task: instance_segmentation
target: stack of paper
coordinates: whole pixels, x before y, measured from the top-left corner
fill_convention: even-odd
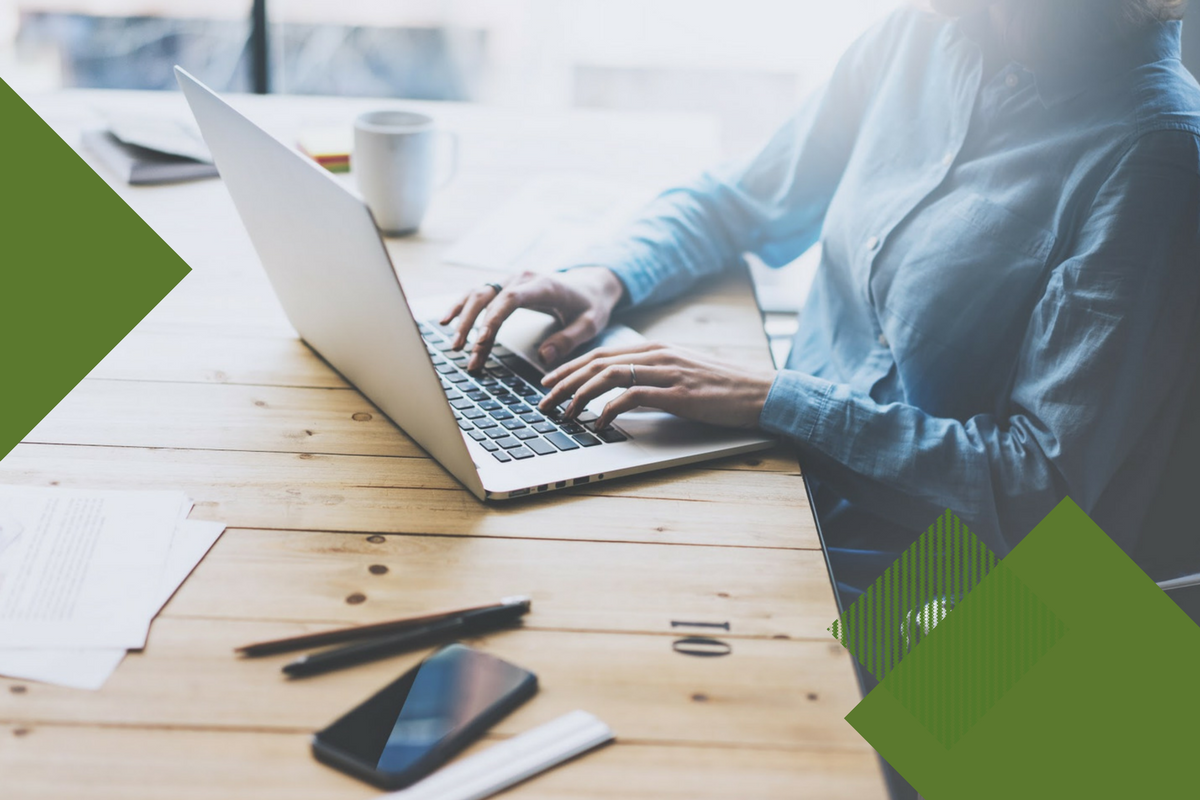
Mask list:
[[[144,648],[151,621],[224,531],[224,524],[185,520],[193,503],[179,492],[76,491],[0,485],[0,675],[35,680],[79,688],[99,689],[119,664],[127,650]]]
[[[347,127],[311,129],[301,132],[298,141],[300,151],[331,172],[349,172],[353,137],[352,130]]]

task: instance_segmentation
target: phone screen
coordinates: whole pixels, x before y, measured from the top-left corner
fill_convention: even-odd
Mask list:
[[[317,740],[376,772],[392,774],[404,773],[420,765],[435,751],[460,739],[472,723],[493,710],[504,714],[509,708],[499,710],[495,707],[504,701],[519,702],[536,689],[536,679],[533,674],[512,664],[461,645],[451,645],[442,649],[317,735]]]

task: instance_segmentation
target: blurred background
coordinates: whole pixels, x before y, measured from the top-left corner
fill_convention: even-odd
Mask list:
[[[23,93],[66,86],[174,90],[170,67],[177,62],[219,90],[478,101],[517,107],[581,107],[706,113],[720,120],[724,154],[739,154],[758,145],[832,69],[847,44],[901,0],[509,0],[41,0],[0,0],[0,76]]]
[[[177,63],[220,91],[471,101],[516,108],[547,109],[591,108],[700,114],[716,119],[721,158],[739,157],[756,149],[831,72],[844,49],[868,27],[906,0],[434,0],[0,0],[0,77],[26,95],[70,86],[175,91],[171,67]],[[818,258],[816,248],[787,270],[771,271],[749,258],[776,355],[783,359]],[[1200,65],[1200,24],[1185,26],[1184,61],[1195,71]]]

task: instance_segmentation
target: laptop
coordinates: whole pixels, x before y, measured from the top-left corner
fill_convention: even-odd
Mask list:
[[[640,410],[622,415],[609,429],[597,430],[594,423],[608,397],[597,398],[576,420],[539,412],[541,370],[536,359],[537,346],[555,324],[551,318],[531,311],[520,311],[502,328],[490,360],[476,375],[466,372],[467,354],[450,350],[453,331],[435,321],[442,308],[411,308],[368,206],[326,170],[263,131],[178,66],[176,77],[287,317],[307,345],[351,383],[476,496],[483,500],[503,500],[768,448],[773,440],[761,435],[700,424],[658,411]],[[613,328],[600,336],[602,342],[638,339],[630,329]]]

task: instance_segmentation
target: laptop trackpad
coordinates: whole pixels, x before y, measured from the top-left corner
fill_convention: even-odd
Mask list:
[[[519,355],[543,372],[545,368],[538,354],[538,350],[543,341],[561,327],[552,316],[526,309],[518,309],[501,327],[497,338],[498,342]],[[576,358],[596,348],[610,346],[631,346],[646,341],[641,334],[624,325],[614,324],[609,326],[597,337],[573,351],[567,360]]]

